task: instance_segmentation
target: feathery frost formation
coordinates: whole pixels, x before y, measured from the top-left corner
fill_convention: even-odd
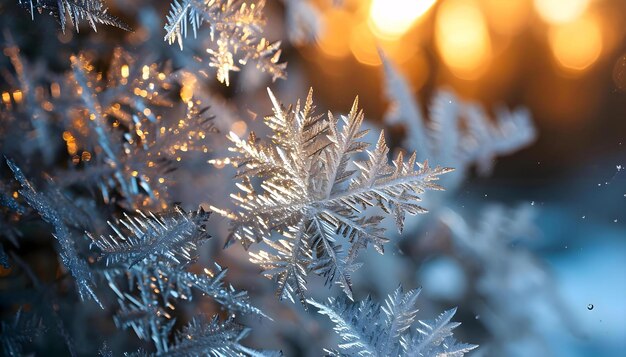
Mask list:
[[[273,80],[286,78],[286,63],[279,63],[281,53],[279,41],[273,43],[263,36],[263,30],[266,22],[263,13],[265,0],[254,2],[242,0],[173,0],[166,18],[164,27],[165,33],[164,40],[171,44],[177,41],[182,51],[184,39],[189,32],[193,32],[194,39],[198,34],[200,27],[205,23],[209,29],[209,41],[205,50],[208,56],[208,66],[216,69],[218,80],[228,86],[230,82],[229,72],[240,71],[240,67],[252,61],[258,69],[269,74]],[[96,31],[96,24],[110,25],[129,31],[130,27],[117,18],[109,14],[103,0],[17,0],[19,5],[29,11],[34,20],[35,11],[42,13],[46,12],[58,19],[64,33],[68,19],[79,32],[79,23],[84,20]],[[299,25],[303,23],[302,10],[296,12],[295,6],[290,6],[290,20],[297,16]],[[318,25],[309,21],[299,38],[310,32],[316,33]],[[317,19],[317,16],[308,16],[312,19]],[[300,5],[296,9],[302,9],[304,5]]]
[[[310,299],[306,301],[317,308],[320,314],[328,316],[334,324],[334,329],[343,342],[338,343],[339,351],[326,351],[332,356],[371,356],[460,357],[478,346],[457,342],[453,336],[453,331],[461,323],[450,322],[457,309],[447,310],[431,321],[416,320],[417,311],[416,304],[420,289],[412,290],[405,293],[399,288],[389,295],[382,306],[369,297],[361,302],[354,303],[340,299],[329,298],[327,303],[320,303]]]
[[[386,113],[385,120],[388,124],[404,124],[406,132],[403,148],[417,152],[418,160],[433,160],[439,164],[454,167],[456,171],[445,178],[444,183],[449,190],[456,188],[462,181],[471,165],[476,164],[479,174],[486,175],[491,172],[496,157],[512,153],[530,144],[536,137],[536,132],[531,120],[530,112],[523,108],[510,111],[505,108],[497,108],[495,122],[491,122],[484,109],[474,102],[465,103],[461,101],[451,92],[441,91],[435,96],[430,107],[430,121],[423,117],[420,106],[406,81],[386,58],[381,54],[385,71],[387,96],[392,103],[391,109]]]
[[[131,328],[140,339],[153,343],[158,355],[183,355],[187,356],[202,355],[233,355],[247,351],[252,355],[257,352],[244,347],[238,343],[250,331],[232,320],[238,314],[249,314],[266,317],[261,311],[249,303],[247,293],[237,291],[231,286],[226,287],[222,281],[227,271],[216,265],[216,271],[206,269],[201,273],[192,272],[189,268],[198,258],[197,246],[210,238],[206,231],[206,224],[209,214],[201,209],[195,212],[188,213],[177,207],[171,212],[158,215],[138,211],[138,216],[133,217],[127,216],[116,224],[108,223],[116,235],[96,237],[88,234],[101,253],[100,257],[108,266],[101,271],[118,299],[119,310],[114,318],[117,328]],[[193,300],[194,291],[210,297],[229,313],[230,319],[221,322],[216,315],[209,321],[202,318],[194,318],[178,333],[175,344],[170,343],[176,318],[175,312],[178,302]]]
[[[279,63],[281,53],[280,42],[270,43],[262,34],[265,21],[262,12],[266,1],[261,0],[256,3],[239,0],[174,0],[171,5],[171,9],[167,17],[165,40],[171,44],[177,41],[182,50],[183,42],[190,28],[196,38],[199,29],[203,23],[207,23],[210,30],[210,46],[205,50],[208,55],[209,66],[217,69],[217,79],[228,86],[230,82],[229,72],[241,70],[238,65],[244,65],[251,61],[255,63],[257,68],[271,75],[273,80],[286,77],[285,63]]]
[[[41,320],[36,318],[35,316],[25,317],[21,309],[15,314],[12,322],[8,323],[4,321],[0,322],[0,344],[2,348],[1,350],[4,356],[21,356],[24,354],[23,345],[31,342],[46,331],[45,327],[42,325]]]
[[[374,150],[368,150],[369,144],[361,140],[368,131],[360,129],[364,117],[356,99],[348,115],[337,118],[330,112],[326,118],[315,113],[311,91],[304,103],[298,102],[294,107],[284,108],[270,91],[274,114],[265,118],[265,123],[273,132],[266,143],[256,138],[253,132],[246,141],[231,132],[229,138],[235,145],[229,149],[238,155],[228,158],[238,169],[237,176],[240,193],[231,195],[239,210],[225,213],[233,220],[231,238],[238,240],[247,248],[254,243],[263,243],[268,249],[251,253],[251,260],[261,266],[268,277],[276,277],[278,284],[277,295],[292,300],[294,292],[304,304],[307,273],[312,272],[325,276],[328,282],[336,282],[351,297],[350,275],[360,265],[355,261],[359,251],[371,244],[381,253],[386,240],[381,222],[385,217],[368,209],[377,208],[394,217],[398,230],[402,230],[405,215],[427,212],[419,203],[421,194],[428,190],[443,189],[434,183],[439,177],[452,169],[439,167],[431,168],[427,161],[417,163],[415,153],[406,161],[401,153],[389,165],[388,150],[382,131]],[[356,160],[364,152],[368,159],[361,161]],[[256,188],[254,179],[260,180]]]
[[[216,131],[211,121],[212,117],[206,114],[207,108],[198,107],[197,101],[189,100],[183,117],[166,110],[173,104],[165,99],[172,86],[167,78],[171,73],[168,68],[161,68],[156,64],[138,63],[120,50],[116,50],[105,83],[99,81],[94,68],[84,56],[71,57],[75,89],[80,95],[80,99],[74,107],[80,111],[73,118],[68,135],[68,152],[71,144],[96,154],[85,165],[84,170],[75,173],[69,182],[96,182],[106,202],[119,195],[126,200],[125,205],[131,207],[155,206],[161,208],[167,207],[168,174],[175,170],[182,154],[193,151],[203,153],[209,152],[204,139],[211,133]]]
[[[48,13],[56,18],[60,23],[63,32],[65,32],[66,25],[68,20],[75,26],[77,33],[79,30],[79,25],[82,20],[86,21],[94,31],[97,31],[96,24],[108,25],[118,27],[125,30],[130,31],[129,27],[116,17],[109,14],[107,8],[102,0],[18,0],[18,4],[30,12],[33,19],[35,11],[42,13]]]

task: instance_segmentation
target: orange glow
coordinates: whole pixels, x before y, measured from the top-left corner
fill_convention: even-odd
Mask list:
[[[516,35],[524,26],[528,20],[530,12],[530,6],[527,0],[484,0],[485,12],[491,26],[495,32],[505,35]]]
[[[22,94],[21,90],[17,90],[13,92],[13,98],[16,103],[20,103],[21,102],[23,98],[23,94]]]
[[[489,63],[491,54],[491,44],[484,18],[476,3],[470,0],[454,0],[443,3],[438,12],[436,20],[435,39],[440,55],[445,63],[450,69],[454,75],[462,79],[472,80],[478,78],[484,71]]]
[[[124,78],[128,78],[129,76],[129,66],[125,64],[126,65],[122,65],[120,72],[121,72],[121,76]]]
[[[382,38],[391,39],[397,39],[410,29],[420,17],[428,11],[437,0],[373,0],[369,9],[370,26],[375,35]]]
[[[585,12],[589,4],[590,0],[534,0],[534,5],[541,18],[545,21],[551,24],[561,24],[575,20],[577,18]]]
[[[247,125],[244,121],[240,120],[235,122],[231,125],[231,131],[235,133],[237,136],[242,137],[246,134],[247,130]]]
[[[591,66],[599,57],[601,53],[603,45],[602,33],[599,22],[596,18],[585,16],[575,21],[552,28],[549,35],[549,39],[553,54],[558,64],[564,69],[570,72],[575,72],[584,70]]]
[[[326,55],[334,57],[344,57],[350,54],[349,45],[350,33],[353,26],[352,15],[347,11],[336,8],[333,8],[326,13],[325,22],[325,29],[323,34],[317,39],[317,43],[320,48]]]
[[[57,83],[55,82],[51,84],[50,88],[52,97],[56,98],[60,97],[61,91],[60,85]]]
[[[182,80],[181,82],[182,86],[180,91],[180,95],[181,99],[185,102],[190,102],[193,97],[195,88],[197,82],[197,78],[192,74],[187,72],[182,72]]]
[[[367,24],[368,23],[362,23],[354,28],[350,37],[350,49],[355,58],[362,64],[376,66],[382,64],[377,50],[377,44],[376,39],[371,32]]]

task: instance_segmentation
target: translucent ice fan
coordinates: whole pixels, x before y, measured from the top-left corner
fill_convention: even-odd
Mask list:
[[[268,251],[251,252],[252,261],[263,267],[266,276],[278,278],[277,296],[291,298],[294,290],[303,302],[307,272],[313,272],[325,276],[328,282],[337,282],[351,296],[350,273],[360,266],[355,260],[359,251],[371,244],[382,253],[385,242],[382,211],[394,217],[399,230],[402,230],[405,213],[414,214],[427,212],[419,203],[420,197],[426,190],[438,190],[443,189],[434,183],[439,176],[452,170],[440,167],[431,168],[427,162],[417,163],[415,153],[406,161],[400,153],[390,165],[387,146],[382,132],[373,150],[367,150],[371,145],[362,140],[368,131],[360,129],[364,117],[356,99],[348,115],[337,118],[330,112],[327,117],[315,114],[311,91],[303,105],[299,102],[293,107],[283,108],[270,91],[270,97],[274,106],[274,114],[265,118],[265,123],[273,132],[264,144],[252,133],[247,141],[230,132],[229,138],[235,145],[229,149],[238,155],[228,159],[238,167],[237,180],[241,193],[232,196],[239,208],[238,212],[226,213],[233,220],[231,238],[241,241],[247,249],[252,243],[263,242]],[[356,161],[357,156],[365,154],[367,158],[363,161]],[[260,180],[256,186],[252,179]]]

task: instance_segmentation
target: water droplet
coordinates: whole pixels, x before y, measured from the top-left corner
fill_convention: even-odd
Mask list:
[[[588,304],[587,307],[588,310],[592,310],[594,309],[594,305],[592,304]]]

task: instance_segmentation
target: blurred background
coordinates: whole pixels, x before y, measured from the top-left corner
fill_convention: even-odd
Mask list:
[[[371,128],[385,128],[391,148],[411,150],[409,124],[384,121],[394,104],[387,92],[386,75],[380,51],[404,79],[424,117],[431,117],[430,104],[440,90],[453,91],[460,100],[482,106],[492,119],[498,106],[528,109],[536,132],[535,140],[499,158],[488,176],[469,170],[455,189],[433,211],[432,218],[422,219],[390,243],[385,256],[367,252],[365,268],[355,275],[355,295],[359,300],[369,294],[381,299],[399,285],[423,288],[419,318],[430,318],[443,309],[458,305],[459,339],[482,345],[472,356],[618,356],[626,350],[626,152],[626,0],[287,0],[267,2],[265,35],[271,40],[280,40],[288,78],[274,82],[250,65],[233,74],[228,88],[215,80],[212,73],[206,78],[193,73],[181,76],[181,100],[193,93],[211,96],[221,131],[232,130],[241,136],[260,125],[258,118],[271,113],[265,88],[269,86],[284,103],[294,103],[312,87],[319,112],[346,113],[357,94]],[[99,25],[97,34],[87,28],[61,33],[53,18],[35,14],[35,21],[12,0],[0,3],[1,29],[17,43],[28,60],[57,74],[68,70],[70,54],[85,50],[106,63],[117,45],[138,56],[150,55],[156,61],[170,61],[175,69],[188,69],[187,58],[197,54],[193,43],[206,40],[206,32],[188,41],[184,50],[164,44],[162,25],[169,3],[163,2],[108,0],[110,11],[133,27],[132,33]],[[328,322],[296,305],[275,302],[271,282],[262,280],[240,246],[221,251],[227,232],[227,221],[214,217],[214,242],[204,250],[204,263],[215,259],[230,269],[228,280],[238,288],[249,290],[255,302],[267,309],[275,322],[252,321],[251,345],[283,350],[286,355],[320,355],[322,348],[337,343]],[[185,188],[175,188],[174,198],[188,207],[226,205],[232,170],[190,165],[175,178]],[[5,106],[22,101],[20,92],[7,81],[0,88]],[[339,293],[337,289],[327,290],[321,281],[311,294],[320,298]],[[219,157],[225,141],[215,140],[213,157]],[[1,58],[2,70],[11,72],[8,58]]]

